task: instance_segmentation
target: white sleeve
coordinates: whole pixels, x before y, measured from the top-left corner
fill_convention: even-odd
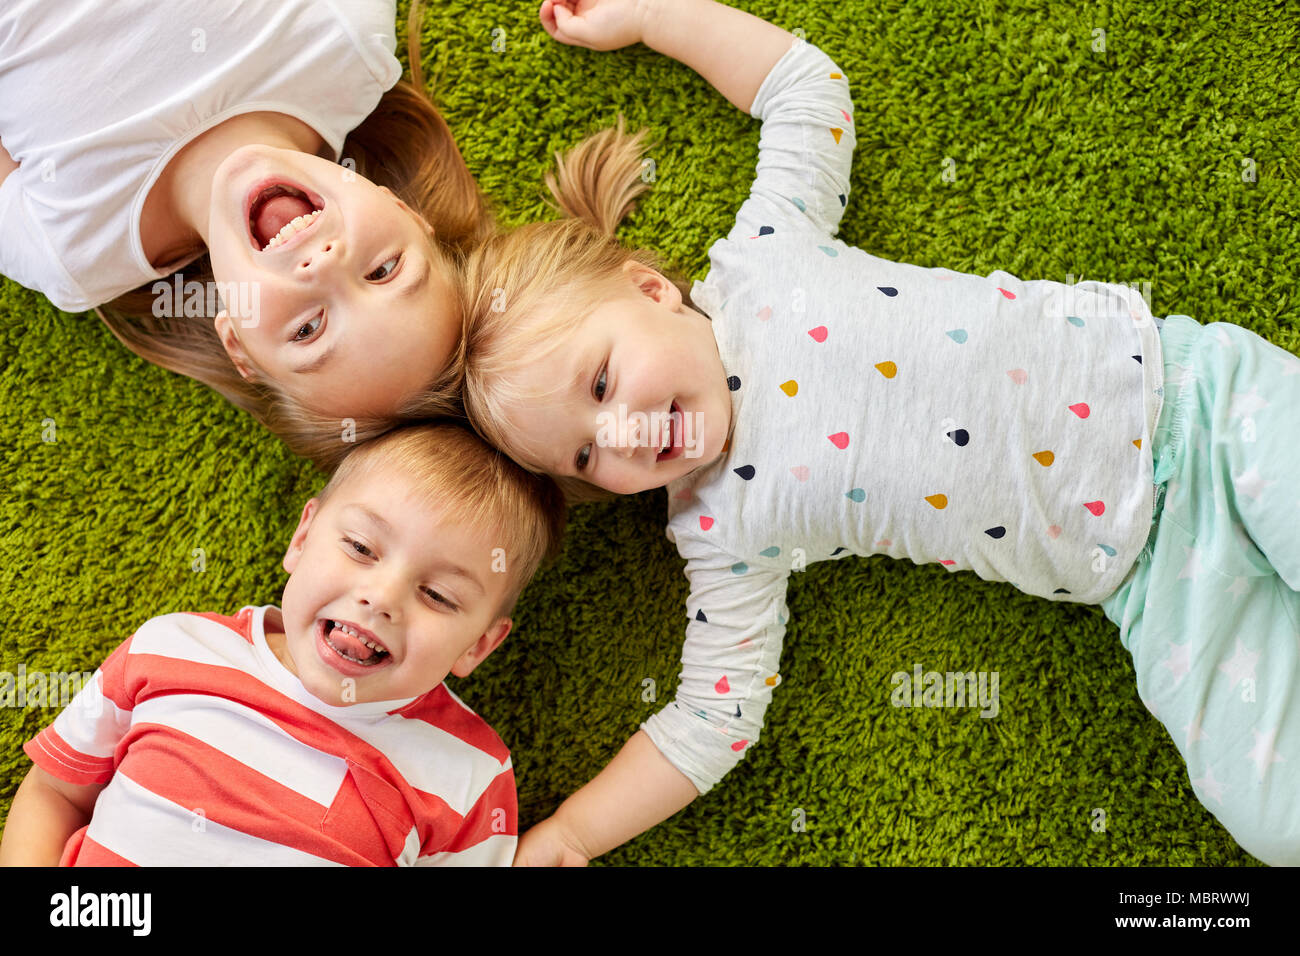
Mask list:
[[[50,247],[45,234],[28,210],[22,184],[22,170],[17,168],[0,183],[0,274],[28,288],[43,294],[58,308],[67,312],[84,312],[92,307],[81,288],[72,280]]]
[[[856,139],[852,114],[853,106],[847,79],[833,61],[818,47],[797,39],[761,84],[750,113],[762,121],[756,176],[728,239],[745,239],[788,228],[831,238],[837,230],[848,198],[851,163]]]
[[[679,686],[675,700],[640,725],[664,756],[704,794],[738,763],[758,739],[773,688],[779,683],[779,658],[788,616],[785,599],[790,571],[762,569],[743,565],[732,556],[703,550],[688,558],[686,572],[691,586],[687,610],[688,619]]]
[[[350,33],[353,42],[372,77],[386,90],[390,89],[402,76],[402,66],[395,56],[397,14],[395,0],[328,0],[340,22]]]

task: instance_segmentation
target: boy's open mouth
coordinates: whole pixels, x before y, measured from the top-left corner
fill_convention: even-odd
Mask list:
[[[255,184],[246,200],[246,218],[248,223],[250,242],[257,251],[266,252],[289,243],[298,233],[306,231],[322,214],[324,203],[320,197],[292,183],[280,181]]]
[[[323,619],[319,624],[325,644],[335,653],[345,660],[363,666],[375,666],[390,657],[390,652],[375,640],[370,633],[345,622]]]

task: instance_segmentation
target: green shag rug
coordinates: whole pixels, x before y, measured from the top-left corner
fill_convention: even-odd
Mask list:
[[[1237,323],[1300,355],[1300,192],[1297,188],[1300,13],[1283,0],[1232,7],[1196,2],[1063,5],[1050,2],[901,4],[892,0],[737,0],[736,5],[807,36],[845,69],[855,98],[858,145],[842,238],[885,258],[982,274],[1001,268],[1021,277],[1148,283],[1154,312]],[[793,578],[783,671],[760,743],[717,789],[652,831],[599,859],[600,864],[1218,865],[1254,863],[1196,799],[1171,738],[1137,699],[1130,660],[1100,608],[1047,602],[967,574],[878,557],[819,563]],[[314,469],[204,387],[136,360],[92,316],[60,314],[37,293],[0,281],[0,379],[4,408],[0,471],[5,622],[0,671],[90,671],[146,618],[182,609],[233,612],[243,605],[277,602],[285,576],[279,564],[303,503],[322,483]],[[549,216],[539,184],[554,152],[613,122],[618,112],[658,133],[655,185],[623,232],[700,278],[711,241],[726,233],[753,177],[759,122],[731,107],[691,70],[643,47],[603,54],[554,44],[537,23],[537,2],[449,0],[426,8],[423,39],[425,73],[477,178],[511,224]],[[515,754],[523,828],[536,823],[605,765],[641,721],[672,697],[686,617],[684,565],[663,533],[667,497],[662,490],[575,511],[562,560],[537,579],[518,608],[515,633],[472,677],[451,685],[498,729]],[[893,708],[891,674],[922,670],[999,672],[1000,713],[986,720],[974,709]],[[5,810],[28,765],[20,744],[55,716],[55,709],[0,708],[0,804]],[[406,1],[399,7],[399,50],[405,51]],[[645,678],[657,684],[658,701],[643,700]],[[191,570],[201,547],[207,570]]]

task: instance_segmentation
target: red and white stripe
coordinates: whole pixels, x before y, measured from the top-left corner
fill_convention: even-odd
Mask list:
[[[506,747],[489,727],[443,684],[394,713],[327,706],[295,683],[276,687],[287,675],[254,644],[253,629],[260,626],[262,609],[246,608],[236,617],[175,613],[149,621],[111,655],[78,697],[25,749],[35,762],[53,775],[76,784],[105,783],[90,827],[70,841],[70,856],[79,864],[197,865],[349,865],[510,864],[518,837],[514,771]]]

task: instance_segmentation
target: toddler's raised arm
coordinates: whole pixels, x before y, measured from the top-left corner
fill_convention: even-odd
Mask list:
[[[794,39],[792,34],[753,15],[710,0],[545,0],[540,11],[541,22],[550,36],[560,42],[600,50],[610,50],[642,42],[657,51],[693,68],[737,108],[748,111],[760,84]]]
[[[851,94],[843,72],[822,50],[763,20],[711,0],[546,0],[541,9],[542,23],[553,38],[565,43],[604,51],[640,42],[693,68],[735,106],[762,121],[757,169],[750,196],[741,207],[729,238],[735,240],[759,237],[789,228],[829,237],[835,234],[848,199],[851,162],[856,142]]]
[[[856,142],[852,112],[853,106],[847,79],[838,66],[817,46],[798,40],[773,69],[756,93],[750,113],[762,121],[756,172],[749,196],[742,205],[727,239],[740,243],[790,231],[828,239],[836,234],[848,200],[852,157]]]

